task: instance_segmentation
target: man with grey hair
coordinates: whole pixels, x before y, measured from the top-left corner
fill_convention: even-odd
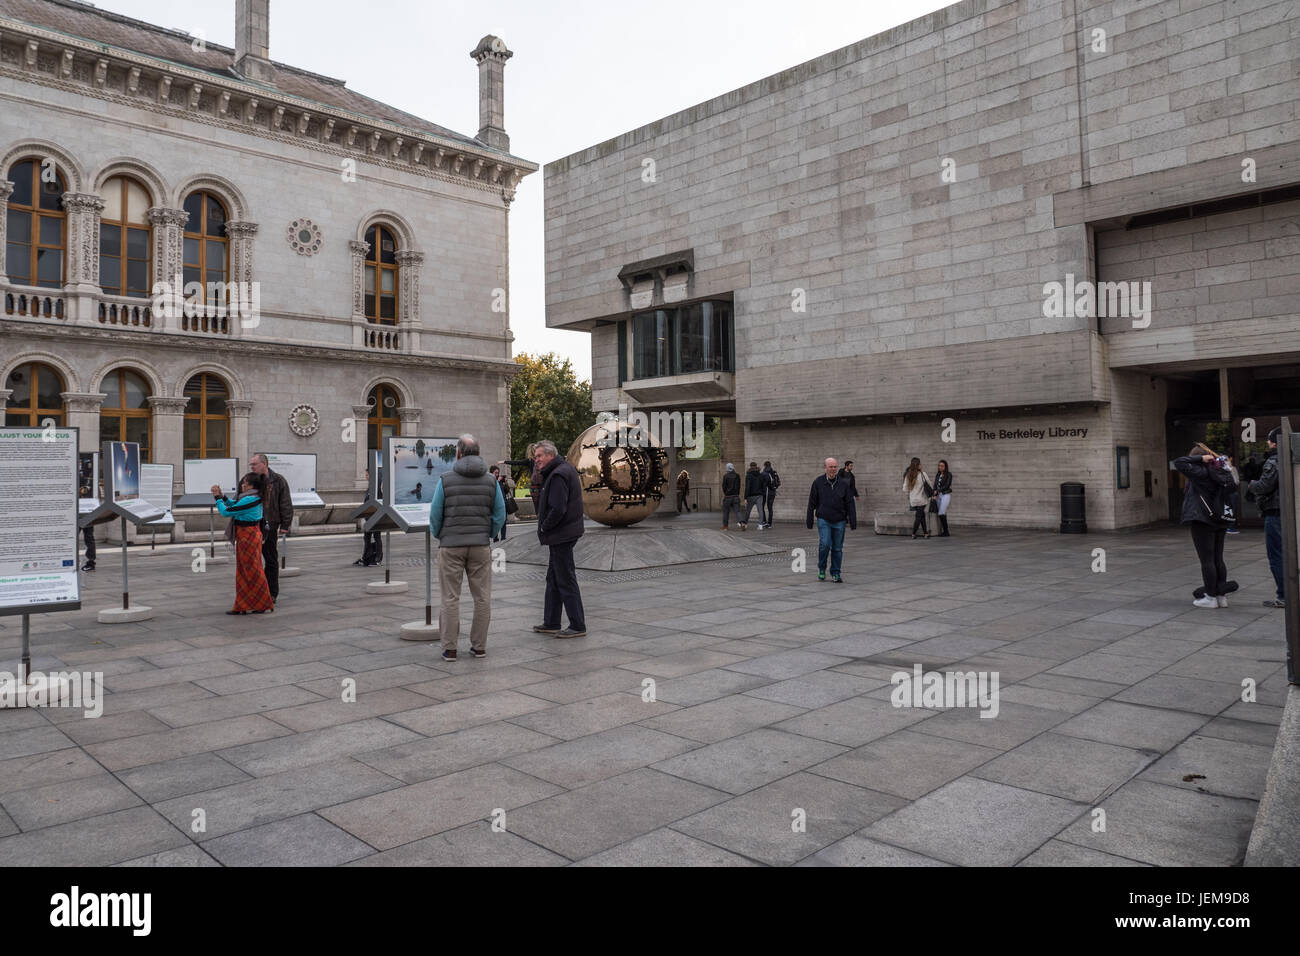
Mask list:
[[[538,533],[539,542],[549,547],[543,623],[532,628],[535,632],[553,635],[560,639],[586,636],[585,617],[574,562],[574,545],[584,532],[581,480],[574,466],[559,455],[553,441],[540,441],[535,448],[535,460],[540,467],[541,491],[537,499]],[[561,630],[561,610],[567,612],[570,627]]]
[[[262,504],[263,522],[263,545],[262,550],[268,587],[273,601],[278,600],[279,588],[278,574],[279,566],[279,557],[277,548],[279,536],[288,534],[293,515],[290,490],[286,480],[283,476],[270,470],[266,453],[255,453],[250,460],[250,471],[265,478]]]
[[[441,599],[439,622],[443,661],[456,661],[460,622],[459,605],[463,579],[467,577],[474,602],[474,613],[470,636],[471,650],[475,658],[486,657],[486,642],[491,616],[491,564],[490,541],[505,523],[505,505],[499,483],[488,472],[486,463],[480,456],[478,442],[471,434],[462,434],[457,441],[457,460],[451,471],[443,475],[434,490],[430,508],[430,533],[439,539],[439,580]]]

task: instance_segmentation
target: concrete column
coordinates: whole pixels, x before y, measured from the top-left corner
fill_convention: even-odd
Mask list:
[[[247,471],[250,457],[249,438],[249,416],[254,403],[250,400],[227,400],[226,405],[230,420],[230,437],[229,456],[239,459],[239,466],[242,471]]]
[[[105,393],[81,393],[63,392],[62,396],[66,410],[67,426],[79,428],[79,452],[92,452],[100,449],[99,415],[102,404],[107,397]]]
[[[398,416],[400,421],[399,434],[403,437],[418,437],[421,424],[422,409],[418,407],[405,407],[398,408]]]
[[[153,459],[156,464],[173,464],[173,489],[178,494],[183,487],[184,431],[184,414],[188,399],[164,396],[149,396],[148,401],[151,408],[154,448]]]
[[[357,490],[364,490],[366,486],[365,473],[368,467],[367,429],[370,405],[353,405],[355,450],[355,486]]]

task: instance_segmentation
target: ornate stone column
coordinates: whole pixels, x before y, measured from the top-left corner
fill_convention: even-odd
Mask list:
[[[8,199],[14,188],[13,182],[0,178],[0,285],[7,285],[6,254],[7,212]]]
[[[227,399],[226,406],[230,420],[230,443],[228,455],[239,460],[239,466],[242,471],[248,470],[250,456],[249,441],[249,419],[251,410],[254,404],[251,400],[233,400]]]
[[[82,452],[92,452],[100,449],[100,439],[99,416],[103,401],[108,397],[106,393],[84,393],[62,392],[62,398],[65,404],[67,425],[79,429],[78,450]]]
[[[12,393],[12,389],[0,389],[0,423],[3,423],[4,417],[7,406],[7,402]],[[3,281],[4,272],[0,269],[0,281]]]
[[[65,315],[78,322],[94,322],[98,304],[94,297],[101,293],[99,282],[100,215],[105,205],[99,195],[89,194],[65,193],[63,199],[67,225],[67,251],[65,297]]]
[[[368,433],[367,428],[370,411],[370,404],[353,405],[355,450],[355,473],[357,490],[364,490],[366,483],[364,476],[368,467]]]
[[[183,488],[184,433],[184,415],[189,399],[184,397],[159,396],[155,395],[148,398],[151,411],[154,448],[153,460],[156,464],[173,464],[173,489],[178,492]]]
[[[367,322],[364,312],[364,262],[370,247],[368,242],[353,240],[348,243],[352,268],[352,315],[354,335],[353,340],[354,347],[363,347],[365,343],[365,334]]]
[[[498,400],[503,410],[503,423],[502,427],[503,441],[502,460],[512,458],[511,403],[511,380],[510,376],[504,376],[498,390]]]
[[[152,279],[155,286],[165,283],[169,292],[160,298],[165,307],[165,314],[153,315],[152,320],[154,328],[176,330],[181,328],[180,318],[184,300],[183,291],[182,244],[184,227],[188,220],[188,214],[185,210],[155,207],[146,211],[153,228],[153,256]]]
[[[398,415],[400,422],[400,437],[418,437],[421,423],[422,409],[418,407],[411,407],[403,406],[398,409]]]
[[[420,346],[420,333],[422,328],[419,305],[420,273],[425,254],[413,251],[399,251],[394,255],[399,267],[399,321],[398,328],[401,332],[402,352],[418,351]]]
[[[257,223],[245,221],[233,221],[226,224],[226,231],[229,239],[231,260],[229,274],[231,283],[242,283],[241,289],[251,289],[254,280],[253,259],[253,243],[259,227]],[[242,316],[229,322],[229,335],[234,337],[255,331],[260,324],[261,315]],[[245,303],[251,301],[251,293],[246,291],[239,294]]]

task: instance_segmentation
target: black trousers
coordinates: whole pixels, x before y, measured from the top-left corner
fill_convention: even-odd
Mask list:
[[[272,526],[269,531],[264,537],[262,551],[265,568],[265,574],[272,601],[278,597],[278,573],[279,569],[278,542],[279,530],[278,526]]]
[[[561,611],[567,612],[570,629],[585,631],[585,614],[581,599],[574,561],[574,541],[563,544],[551,545],[547,570],[544,611],[544,626],[559,628],[561,624]]]
[[[381,534],[378,530],[371,532],[363,532],[364,540],[364,545],[362,558],[363,562],[370,564],[380,564],[383,559],[383,551]]]
[[[1225,594],[1224,586],[1229,578],[1223,556],[1227,528],[1217,528],[1198,522],[1190,523],[1192,538],[1201,568],[1204,588],[1206,596],[1220,596]]]
[[[677,493],[677,512],[680,513],[684,511],[689,510],[687,504],[687,492],[679,491]]]
[[[83,529],[83,539],[85,546],[85,554],[86,562],[93,565],[96,559],[96,543],[95,541],[93,527],[88,526]]]
[[[770,491],[765,495],[764,508],[766,513],[765,522],[769,527],[773,524],[773,514],[774,500],[776,496],[776,492]]]
[[[912,534],[915,535],[919,529],[921,533],[929,534],[926,519],[926,513],[928,505],[921,506],[913,506],[912,510],[915,514]]]

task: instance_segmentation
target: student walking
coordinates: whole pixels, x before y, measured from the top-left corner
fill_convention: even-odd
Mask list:
[[[274,610],[274,601],[269,589],[263,563],[262,518],[265,477],[251,471],[241,479],[238,499],[233,502],[223,494],[220,485],[213,485],[211,489],[218,511],[231,522],[236,550],[236,596],[234,606],[227,614],[267,613]]]
[[[774,521],[774,502],[780,483],[779,474],[774,470],[770,461],[765,461],[763,471],[768,481],[765,499],[766,525],[770,530]]]
[[[690,477],[687,470],[682,469],[676,479],[677,499],[677,511],[679,514],[689,510],[687,503],[687,497],[689,492],[690,482]]]
[[[755,462],[750,462],[745,477],[745,512],[744,519],[740,525],[741,531],[745,531],[754,508],[758,509],[759,522],[758,529],[763,530],[764,526],[763,521],[767,488],[767,478]]]
[[[850,492],[855,501],[855,507],[859,497],[859,493],[856,486],[856,478],[853,471],[854,463],[852,460],[846,460],[843,469],[843,473],[848,479],[850,487]]]
[[[1227,524],[1225,508],[1235,487],[1226,461],[1199,443],[1187,455],[1175,460],[1175,469],[1189,480],[1183,499],[1181,523],[1189,526],[1194,546],[1201,566],[1204,594],[1193,601],[1194,606],[1201,608],[1227,608],[1228,574],[1223,556]]]
[[[535,453],[539,467],[541,491],[537,498],[539,543],[549,547],[549,559],[547,572],[543,624],[533,628],[534,632],[551,634],[558,638],[572,638],[586,636],[585,617],[574,561],[574,546],[584,532],[581,480],[573,465],[558,455],[555,445],[548,440],[537,443]],[[568,614],[569,626],[565,630],[560,627],[562,610]]]
[[[930,536],[926,521],[926,509],[934,492],[929,477],[922,469],[920,458],[913,457],[904,477],[903,492],[908,495],[909,507],[915,512],[911,538],[916,540],[918,528],[928,540]]]
[[[490,541],[504,526],[506,514],[502,485],[489,471],[479,452],[479,443],[470,433],[458,437],[456,461],[451,471],[443,474],[433,491],[430,507],[430,533],[439,540],[438,564],[441,601],[439,621],[443,661],[457,660],[460,619],[459,611],[462,582],[467,578],[475,606],[470,636],[471,650],[475,658],[486,657],[486,642],[491,616],[491,564]]]
[[[950,536],[947,518],[947,512],[951,498],[952,476],[946,460],[939,460],[934,483],[930,507],[937,513],[940,530],[939,537],[945,537]]]
[[[830,573],[834,583],[843,583],[841,575],[843,542],[845,535],[845,525],[855,530],[857,521],[855,504],[851,492],[850,482],[839,473],[836,458],[826,458],[824,464],[825,471],[813,481],[808,501],[806,528],[813,529],[815,519],[818,532],[818,580],[826,580],[827,557],[830,556]]]
[[[727,463],[722,481],[722,499],[723,521],[722,530],[728,530],[730,513],[734,510],[737,524],[741,524],[739,500],[741,489],[741,480],[740,475],[736,473],[732,463]]]

